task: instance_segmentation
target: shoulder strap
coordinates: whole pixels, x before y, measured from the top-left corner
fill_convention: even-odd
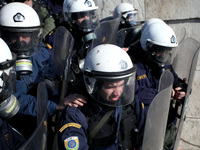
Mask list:
[[[26,84],[28,89],[30,89],[33,85],[34,84],[32,80],[29,75],[23,75],[21,76],[23,80],[24,80]]]
[[[107,112],[98,123],[89,134],[89,138],[90,140],[94,138],[94,137],[102,127],[108,119],[112,113],[114,111],[112,110],[111,110]]]

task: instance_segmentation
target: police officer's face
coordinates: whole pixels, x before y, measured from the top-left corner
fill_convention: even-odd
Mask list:
[[[79,18],[77,19],[79,23],[82,23],[84,19],[85,20],[89,20],[90,19],[89,16],[85,16],[81,18]]]
[[[104,83],[100,91],[100,95],[104,98],[109,101],[117,101],[121,95],[123,91],[124,85],[124,80],[120,80],[122,81],[110,82],[104,82]]]
[[[17,33],[13,34],[14,35],[10,38],[12,38],[11,43],[15,43],[17,41],[23,42],[22,41],[26,43],[27,44],[30,42],[31,38],[30,34],[28,33]]]

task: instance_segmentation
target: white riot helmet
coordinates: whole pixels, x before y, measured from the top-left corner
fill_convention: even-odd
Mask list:
[[[2,38],[7,44],[11,50],[13,52],[17,54],[18,59],[26,59],[40,50],[40,48],[39,47],[41,43],[42,39],[42,29],[43,29],[38,15],[36,11],[31,7],[26,4],[18,2],[13,2],[6,5],[1,9],[0,14],[0,22],[1,36]],[[21,64],[26,64],[26,66],[21,68],[26,68],[23,70],[27,70],[28,73],[32,72],[32,63],[27,60],[21,60],[23,61],[19,63]],[[38,47],[39,48],[34,48],[35,45],[39,46]],[[17,70],[18,72],[18,67]]]
[[[134,101],[134,96],[135,82],[136,66],[132,62],[128,54],[124,50],[119,47],[115,45],[109,44],[103,44],[96,47],[90,51],[86,57],[84,65],[84,80],[88,93],[98,102],[104,105],[115,107],[119,107],[127,105]]]
[[[12,55],[9,48],[5,42],[0,38],[0,46],[1,50],[0,61],[0,117],[3,118],[9,118],[15,115],[18,111],[20,107],[20,105],[18,101],[14,95],[13,95],[15,92],[15,84],[16,76],[15,67],[16,55],[13,53]]]
[[[123,25],[125,27],[131,27],[137,25],[138,25],[139,21],[138,16],[137,17],[138,10],[135,8],[134,8],[132,4],[128,3],[121,3],[117,5],[114,10],[113,17],[116,18],[120,16],[121,14],[121,23],[120,21],[121,25]]]
[[[178,44],[176,36],[174,32],[170,26],[162,22],[155,22],[146,27],[142,33],[140,40],[140,43],[144,51],[148,52],[148,53],[151,57],[151,59],[158,63],[165,63],[168,59],[170,55],[173,48],[178,46]]]
[[[96,14],[96,11],[98,8],[95,4],[93,0],[64,0],[63,7],[64,19],[70,23],[71,27],[77,30],[84,32],[91,32],[97,26],[98,22],[98,18]],[[81,23],[80,18],[84,18],[84,19]]]
[[[143,26],[142,24],[141,34],[143,32],[146,27],[153,23],[159,22],[164,23],[166,23],[164,21],[158,18],[152,18],[144,22]]]

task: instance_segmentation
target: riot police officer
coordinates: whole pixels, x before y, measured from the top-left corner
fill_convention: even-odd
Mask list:
[[[138,15],[138,11],[132,4],[128,3],[119,3],[115,8],[113,13],[113,17],[116,18],[120,16],[121,16],[121,18],[118,31],[117,38],[117,42],[116,40],[117,45],[121,47],[126,51],[128,51],[131,44],[132,44],[138,40],[140,40],[139,39],[141,35],[141,23],[140,23]]]
[[[138,16],[138,11],[132,4],[128,3],[122,3],[118,4],[115,8],[113,13],[113,17],[116,18],[120,16],[121,14],[120,27],[119,25],[119,30],[123,28],[127,28],[131,27],[136,26],[141,23],[140,22]]]
[[[15,117],[10,120],[15,125],[20,129],[24,136],[27,137],[30,135],[35,128],[36,122],[37,109],[37,105],[36,90],[39,83],[47,78],[50,82],[56,77],[55,73],[53,70],[53,64],[51,60],[51,57],[46,47],[42,42],[42,25],[38,16],[34,9],[26,4],[17,2],[13,2],[6,5],[1,9],[0,23],[1,35],[2,37],[8,45],[12,52],[16,53],[17,57],[16,68],[17,72],[16,91],[15,95],[19,101],[21,105],[19,111]],[[58,93],[57,91],[54,95],[53,91],[51,91],[51,96],[48,101],[48,113],[50,116],[56,113],[59,108],[58,104],[59,100],[56,96]]]
[[[0,144],[0,149],[7,150],[14,149],[18,149],[25,141],[24,137],[20,134],[12,127],[7,123],[7,119],[13,117],[18,111],[20,107],[20,103],[19,102],[13,94],[14,94],[15,90],[15,86],[16,74],[15,67],[16,55],[11,53],[10,49],[9,48],[5,42],[0,38],[1,55],[0,56],[0,139],[1,137]]]
[[[144,121],[142,117],[143,113],[142,105],[138,99],[134,97],[135,80],[136,66],[132,62],[130,58],[126,52],[118,46],[110,44],[103,44],[96,47],[89,52],[85,59],[83,80],[81,80],[77,88],[77,92],[85,96],[88,103],[79,108],[77,107],[67,107],[62,113],[60,120],[60,129],[58,132],[58,142],[60,150],[73,148],[80,149],[116,149],[120,147],[124,149],[132,149],[136,148],[138,143],[137,140],[140,128],[143,125]],[[115,53],[115,59],[113,56]]]
[[[72,35],[74,39],[74,45],[72,55],[71,71],[70,75],[71,79],[69,80],[72,85],[76,84],[78,79],[82,76],[82,68],[84,63],[84,59],[87,53],[91,46],[91,43],[95,36],[93,32],[98,23],[98,18],[96,14],[96,11],[98,8],[95,4],[93,0],[86,0],[88,1],[83,0],[79,0],[75,1],[71,0],[65,0],[63,3],[63,11],[65,23],[64,25],[66,28]],[[55,28],[53,31],[49,33],[50,34],[46,36],[45,43],[48,47],[49,49],[52,54],[54,42],[54,37],[56,30]]]
[[[146,112],[147,112],[150,105],[152,101],[158,92],[159,80],[162,73],[166,70],[170,70],[174,77],[174,85],[172,91],[172,99],[182,100],[185,96],[185,89],[182,85],[180,88],[178,83],[184,83],[184,81],[178,77],[173,68],[171,64],[173,58],[172,54],[175,49],[178,45],[177,39],[175,34],[171,27],[164,22],[158,19],[154,20],[148,21],[144,25],[142,34],[139,42],[134,45],[129,51],[132,52],[132,56],[137,64],[136,83],[135,93],[138,97],[144,104]],[[171,103],[168,120],[168,125],[175,126],[176,118],[176,113],[171,100]],[[172,142],[174,137],[170,137]]]

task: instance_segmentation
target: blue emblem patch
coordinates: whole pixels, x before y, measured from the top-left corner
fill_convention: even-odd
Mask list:
[[[89,7],[92,7],[92,3],[88,0],[87,0],[83,3]]]
[[[79,141],[77,136],[73,136],[66,138],[64,141],[65,149],[68,150],[78,150],[79,146]]]
[[[120,69],[124,70],[128,68],[128,65],[126,61],[122,60],[121,60],[119,64]]]
[[[176,43],[176,39],[174,35],[171,37],[171,43]]]

